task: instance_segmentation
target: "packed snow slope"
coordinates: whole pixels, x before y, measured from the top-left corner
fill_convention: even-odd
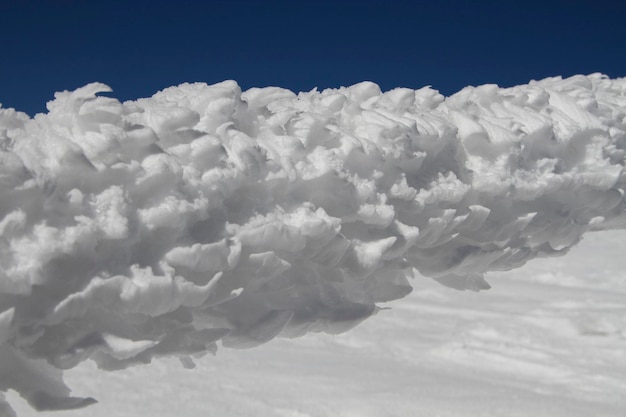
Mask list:
[[[310,332],[342,333],[377,311],[376,304],[405,296],[412,290],[408,280],[418,272],[452,288],[477,290],[489,288],[482,276],[486,271],[512,269],[535,257],[565,254],[587,231],[623,227],[626,223],[625,175],[626,149],[626,80],[597,75],[554,78],[506,89],[491,85],[467,88],[446,99],[433,89],[397,89],[382,93],[374,83],[298,94],[274,87],[244,91],[232,80],[211,86],[198,83],[169,88],[148,99],[122,103],[96,94],[111,90],[98,82],[72,92],[57,93],[47,112],[32,119],[11,109],[0,109],[0,390],[16,389],[36,409],[78,408],[95,400],[70,397],[61,372],[89,358],[102,369],[115,370],[166,355],[179,356],[186,366],[193,366],[192,356],[216,351],[216,342],[231,348],[251,348],[278,336],[294,337]],[[9,416],[12,409],[5,401],[0,407]]]
[[[624,417],[626,405],[626,258],[624,254],[626,230],[591,232],[565,257],[537,259],[515,270],[490,272],[486,275],[493,286],[488,292],[453,291],[420,274],[411,281],[413,292],[402,299],[380,305],[389,308],[339,336],[313,332],[296,339],[277,338],[257,348],[244,351],[221,349],[216,357],[208,355],[196,361],[197,369],[187,371],[175,358],[160,358],[145,366],[136,366],[115,372],[102,372],[89,360],[64,373],[64,378],[76,395],[98,397],[99,404],[80,410],[36,412],[12,390],[6,396],[20,417],[169,417],[173,416],[196,417],[435,417]]]

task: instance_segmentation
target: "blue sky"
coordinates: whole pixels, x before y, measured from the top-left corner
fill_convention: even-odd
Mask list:
[[[344,86],[367,80],[377,82],[384,91],[398,86],[414,88],[430,85],[448,95],[467,85],[490,83],[509,86],[555,75],[602,72],[614,77],[626,75],[626,1],[467,1],[324,1],[158,1],[51,1],[1,0],[0,5],[0,35],[3,40],[0,67],[0,104],[30,113],[42,112],[55,91],[76,88],[89,82],[100,81],[112,86],[115,97],[123,100],[149,96],[161,89],[187,81],[217,82],[233,78],[245,89],[255,86],[275,85],[298,91]]]

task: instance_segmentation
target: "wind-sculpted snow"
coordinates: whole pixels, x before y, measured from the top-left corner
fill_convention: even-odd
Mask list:
[[[164,355],[178,355],[186,366],[193,366],[192,357],[215,351],[217,342],[228,348],[251,348],[277,336],[296,337],[311,331],[344,332],[377,311],[376,304],[406,296],[416,271],[452,288],[476,290],[490,288],[483,278],[485,271],[512,269],[535,257],[563,254],[587,231],[625,226],[626,79],[612,80],[598,75],[554,78],[506,89],[491,85],[465,89],[447,99],[431,88],[382,91],[372,82],[346,88],[296,94],[277,87],[241,91],[233,80],[210,86],[199,83],[168,88],[149,98],[124,103],[97,95],[111,90],[99,82],[56,95],[45,113],[31,118],[10,108],[0,110],[0,390],[17,389],[36,409],[77,408],[94,400],[69,397],[60,371],[90,358],[105,370],[120,369]]]

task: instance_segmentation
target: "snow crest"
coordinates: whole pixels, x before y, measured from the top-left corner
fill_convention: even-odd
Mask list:
[[[565,254],[587,231],[625,227],[626,81],[597,74],[564,79],[557,77],[503,90],[494,85],[468,87],[447,99],[429,87],[416,90],[400,88],[382,93],[376,84],[366,82],[344,88],[296,94],[277,87],[242,90],[235,82],[185,84],[163,90],[150,98],[123,103],[97,94],[112,91],[100,82],[57,94],[45,113],[31,118],[15,110],[0,108],[0,391],[15,389],[39,410],[82,407],[95,400],[70,397],[60,372],[90,358],[105,370],[119,369],[165,355],[179,356],[185,366],[193,367],[192,357],[216,351],[218,342],[229,348],[252,348],[277,336],[296,337],[309,332],[344,332],[378,311],[377,304],[406,296],[416,271],[455,289],[489,289],[482,276],[486,271],[512,269],[535,257]],[[0,410],[11,411],[0,393]]]

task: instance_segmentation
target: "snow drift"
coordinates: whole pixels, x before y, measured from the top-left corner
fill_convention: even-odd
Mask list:
[[[70,92],[57,93],[45,113],[31,118],[12,109],[0,109],[0,390],[15,389],[39,410],[82,407],[95,400],[70,397],[61,372],[91,358],[103,369],[112,370],[150,361],[154,356],[175,355],[192,368],[192,357],[216,351],[216,342],[230,348],[251,348],[277,336],[296,337],[310,331],[344,332],[377,311],[376,304],[406,296],[416,271],[455,289],[486,290],[485,271],[512,269],[535,257],[565,254],[586,231],[623,227],[626,223],[625,175],[626,147],[626,81],[596,74],[562,79],[558,77],[503,90],[494,85],[468,87],[447,99],[429,87],[417,90],[399,88],[384,93],[373,83],[298,94],[277,87],[241,91],[233,80],[210,86],[199,83],[167,88],[148,99],[126,102],[96,95],[111,90],[98,82]],[[0,395],[0,411],[12,413]]]

